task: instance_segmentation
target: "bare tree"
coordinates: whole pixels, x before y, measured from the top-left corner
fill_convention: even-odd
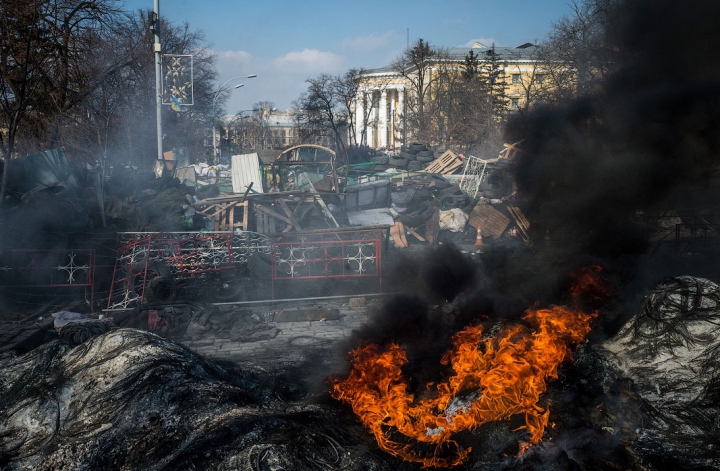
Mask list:
[[[619,0],[573,0],[571,4],[573,12],[571,16],[561,18],[554,24],[547,41],[540,45],[538,58],[542,60],[545,75],[552,93],[547,98],[558,102],[566,100],[578,94],[586,94],[595,91],[605,79],[617,66],[617,50],[606,42],[606,33],[610,25],[612,17],[619,4]]]
[[[392,64],[393,69],[406,80],[409,86],[405,98],[405,105],[404,122],[416,139],[432,143],[438,139],[438,116],[440,100],[437,94],[433,95],[433,87],[439,87],[442,81],[447,79],[450,63],[447,51],[439,47],[432,45],[421,38],[404,51]]]
[[[467,152],[471,152],[483,142],[491,125],[493,120],[487,80],[482,76],[481,58],[471,50],[466,56],[460,73],[449,74],[443,98],[444,102],[441,108],[441,136],[446,147]]]
[[[516,111],[523,113],[528,113],[534,106],[546,104],[553,101],[557,92],[555,83],[552,75],[553,67],[543,60],[541,47],[537,45],[529,45],[525,48],[531,51],[524,56],[530,61],[516,62],[514,68],[509,71],[518,77],[517,83],[522,91],[522,105]]]
[[[350,107],[346,105],[343,97],[338,94],[338,82],[342,79],[326,74],[322,74],[318,77],[305,80],[309,85],[307,90],[295,103],[298,110],[298,119],[301,127],[304,131],[306,138],[310,138],[317,142],[324,138],[330,140],[342,155],[346,156],[346,139],[350,114]]]
[[[59,142],[77,158],[85,156],[89,159],[101,156],[146,167],[153,164],[157,155],[155,128],[155,80],[153,67],[153,39],[150,29],[147,10],[140,10],[127,15],[110,38],[97,44],[93,55],[88,56],[88,65],[117,61],[121,57],[123,66],[105,79],[78,107],[76,112],[64,115],[64,129]],[[164,52],[170,54],[192,54],[194,63],[194,106],[183,107],[182,112],[177,112],[168,107],[163,108],[164,149],[187,147],[192,155],[200,155],[204,152],[203,142],[209,131],[205,125],[211,112],[214,88],[213,83],[217,75],[214,64],[215,58],[205,46],[203,33],[185,24],[178,26],[164,21],[161,25]]]
[[[270,126],[272,117],[278,113],[274,103],[271,101],[260,101],[253,104],[252,114],[247,115],[242,111],[236,114],[227,125],[234,134],[233,139],[240,148],[274,148],[280,145],[280,140],[273,134]]]
[[[118,12],[110,0],[30,0],[1,0],[0,5],[0,125],[5,131],[0,137],[0,151],[4,159],[12,158],[18,151],[27,152],[39,149],[41,141],[55,142],[60,131],[52,118],[70,112],[109,75],[117,69],[118,63],[96,68],[88,67],[86,56],[91,54],[95,39],[105,37],[105,30],[111,30],[117,19]],[[15,149],[19,141],[22,149]]]
[[[352,68],[343,75],[335,78],[330,85],[332,93],[337,97],[337,102],[343,109],[346,119],[347,128],[351,130],[356,128],[356,124],[357,117],[355,111],[359,96],[361,79],[366,72],[364,69],[358,69]],[[349,145],[354,145],[359,146],[362,142],[358,142],[354,133],[349,132]],[[364,111],[362,118],[363,124],[367,124],[367,117],[369,117],[369,109]]]

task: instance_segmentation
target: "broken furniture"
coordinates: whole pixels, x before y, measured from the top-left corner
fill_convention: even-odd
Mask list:
[[[256,215],[256,225],[257,231],[266,234],[278,234],[282,233],[307,231],[312,229],[306,221],[311,215],[315,215],[324,222],[327,228],[336,228],[340,226],[319,194],[298,192],[285,192],[281,193],[268,193],[261,195],[249,195],[248,198]]]
[[[345,193],[345,208],[346,212],[352,212],[370,209],[387,208],[390,203],[390,190],[391,180],[386,179],[372,181],[346,186]]]
[[[308,191],[306,184],[306,179],[302,178],[302,174],[310,174],[314,176],[308,179],[316,183],[320,189],[339,193],[341,182],[338,173],[337,155],[333,150],[323,146],[312,144],[301,144],[285,150],[275,159],[270,168],[270,179],[265,186],[275,192],[292,191]]]
[[[223,232],[227,231],[231,232],[248,230],[248,201],[241,196],[229,197],[210,198],[200,201],[195,204],[197,212],[204,215],[212,220],[215,232]]]
[[[485,185],[485,190],[492,189],[497,191],[500,188],[487,188],[487,183],[490,183],[489,187],[498,186],[496,182],[487,182],[489,173],[492,176],[492,171],[498,169],[506,169],[520,150],[518,147],[519,142],[514,144],[505,143],[503,150],[499,152],[498,157],[491,159],[483,159],[473,156],[467,156],[464,162],[462,176],[459,181],[460,188],[473,198],[477,198],[481,196],[489,197],[481,192]],[[493,194],[490,198],[497,198]],[[487,165],[491,165],[490,169]]]
[[[297,182],[304,191],[275,193],[267,193],[263,195],[253,195],[249,197],[253,204],[257,217],[257,231],[271,235],[277,232],[285,233],[293,230],[298,232],[313,229],[301,226],[302,215],[307,215],[311,210],[318,214],[329,228],[337,228],[341,227],[330,209],[316,189],[309,176],[303,171],[296,174]]]

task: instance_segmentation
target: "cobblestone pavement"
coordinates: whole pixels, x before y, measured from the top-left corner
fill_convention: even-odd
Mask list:
[[[330,367],[330,363],[337,366],[338,362],[344,360],[349,345],[347,343],[353,331],[365,323],[367,319],[368,307],[352,307],[345,301],[325,302],[313,306],[339,310],[339,320],[325,320],[290,322],[267,322],[267,325],[277,329],[277,335],[269,339],[250,342],[234,341],[222,334],[208,334],[199,339],[180,342],[201,354],[216,360],[222,360],[264,368],[295,366],[309,362],[318,362]],[[281,309],[265,306],[260,306],[252,309],[261,318],[267,318],[268,311]],[[229,306],[224,306],[223,310],[234,310]]]

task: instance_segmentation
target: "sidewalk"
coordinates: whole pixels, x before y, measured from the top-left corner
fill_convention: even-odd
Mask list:
[[[272,338],[250,342],[234,341],[221,335],[210,334],[197,339],[180,342],[198,353],[214,359],[230,361],[241,364],[246,363],[261,367],[292,366],[308,361],[310,356],[314,357],[318,354],[336,352],[351,335],[353,331],[365,323],[367,319],[367,307],[350,307],[346,301],[324,302],[320,306],[326,309],[338,309],[340,319],[315,320],[311,321],[279,322],[272,321],[266,322],[267,326],[277,329],[277,334]],[[262,320],[271,317],[273,311],[281,311],[281,308],[264,305],[252,309]],[[223,305],[223,310],[230,311],[237,308]]]

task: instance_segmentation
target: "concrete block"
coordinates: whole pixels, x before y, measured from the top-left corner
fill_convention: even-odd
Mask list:
[[[349,306],[352,307],[363,307],[367,304],[364,297],[356,297],[354,298],[350,298],[349,301]]]

